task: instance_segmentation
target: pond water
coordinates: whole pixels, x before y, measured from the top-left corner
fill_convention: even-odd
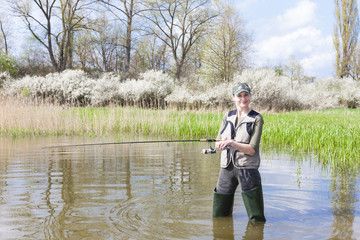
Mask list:
[[[360,194],[359,177],[348,173],[335,173],[316,165],[316,159],[306,158],[297,158],[287,152],[269,151],[261,151],[262,161],[260,171],[262,178],[264,195],[266,224],[249,224],[239,189],[236,194],[233,217],[212,218],[212,198],[219,171],[219,153],[205,155],[200,153],[203,148],[209,148],[205,143],[162,143],[55,148],[42,149],[46,146],[104,141],[104,139],[56,138],[0,139],[0,239],[250,239],[360,239],[360,226],[359,199]]]

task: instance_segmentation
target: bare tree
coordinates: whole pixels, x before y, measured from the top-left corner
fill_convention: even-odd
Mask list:
[[[23,20],[26,24],[28,29],[32,34],[47,50],[49,54],[50,59],[53,66],[56,70],[60,70],[57,61],[56,62],[53,46],[53,35],[51,23],[56,0],[49,1],[43,2],[40,0],[22,0],[16,1],[16,0],[12,2],[13,4],[12,8]],[[31,10],[32,3],[38,7],[42,16],[37,18],[34,14],[33,16]],[[36,28],[40,28],[39,32]]]
[[[51,62],[56,71],[62,71],[67,68],[68,64],[72,65],[73,39],[75,31],[82,27],[82,21],[84,18],[82,10],[87,6],[86,0],[12,0],[12,8],[17,15],[24,21],[28,29],[35,38],[38,41],[46,48]],[[35,10],[31,9],[35,6]]]
[[[137,72],[141,72],[152,69],[157,70],[161,70],[165,71],[168,67],[168,55],[167,46],[162,42],[154,36],[143,36],[137,44],[135,49],[134,60],[134,64]],[[159,42],[160,41],[160,45]]]
[[[187,58],[187,56],[190,50],[206,30],[211,20],[218,16],[217,12],[212,11],[211,6],[211,0],[154,0],[152,1],[148,1],[149,8],[151,8],[151,13],[145,16],[153,25],[149,27],[148,32],[155,35],[167,45],[171,51],[176,65],[176,70],[175,77],[180,81],[184,64]]]
[[[48,60],[48,53],[46,49],[31,35],[28,36],[24,42],[21,47],[21,51],[19,57],[20,72],[18,73],[21,75],[45,75],[53,71],[53,68],[51,64]]]
[[[12,46],[8,44],[12,42],[11,40],[10,40],[13,35],[12,33],[13,31],[13,26],[12,21],[14,20],[10,17],[9,16],[8,11],[9,11],[6,6],[2,6],[2,9],[0,9],[0,51],[2,51],[7,55],[9,55],[9,52]]]
[[[295,59],[295,56],[291,55],[288,63],[285,65],[284,70],[287,75],[290,79],[291,88],[293,89],[294,81],[298,81],[298,82],[302,79],[303,75],[303,68],[299,62]]]
[[[335,15],[336,21],[334,29],[334,38],[333,40],[336,52],[336,74],[338,78],[348,77],[350,74],[351,65],[350,62],[356,46],[357,44],[357,38],[359,34],[359,20],[357,4],[357,0],[334,0],[335,4]]]
[[[96,0],[106,6],[109,11],[113,14],[116,19],[122,23],[126,30],[125,39],[124,44],[122,45],[125,49],[126,54],[125,71],[125,76],[128,77],[129,75],[129,71],[131,64],[131,54],[133,42],[133,32],[137,30],[134,26],[134,18],[142,12],[147,10],[141,7],[141,1],[137,0]]]
[[[243,70],[247,66],[248,56],[251,44],[251,35],[246,31],[244,22],[236,11],[231,6],[227,5],[224,10],[215,23],[214,27],[208,36],[205,44],[203,48],[202,71],[208,81],[213,82],[223,81],[228,82],[232,80],[235,73]]]
[[[2,43],[0,46],[3,44],[3,47],[5,54],[8,54],[8,49],[7,34],[5,30],[4,24],[1,18],[0,20],[0,31],[1,29],[0,39]],[[1,50],[2,48],[2,47],[0,48]]]
[[[358,81],[360,80],[360,47],[358,43],[352,55],[350,60],[351,64],[350,73],[349,73],[353,80]]]
[[[87,70],[89,66],[89,68],[94,68],[101,71],[117,71],[118,64],[117,62],[119,55],[119,41],[121,33],[118,26],[110,23],[107,19],[105,15],[98,18],[96,22],[93,23],[88,27],[91,28],[85,31],[78,35],[77,42],[76,52],[83,70]]]
[[[84,18],[84,8],[89,4],[82,0],[60,0],[60,6],[59,8],[61,16],[62,31],[56,35],[56,41],[59,48],[59,59],[60,65],[61,70],[68,68],[72,68],[73,66],[74,36],[75,32],[85,27]]]

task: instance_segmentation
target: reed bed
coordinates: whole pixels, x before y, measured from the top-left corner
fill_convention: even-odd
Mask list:
[[[0,135],[13,137],[46,135],[59,136],[69,135],[86,136],[114,136],[121,140],[125,136],[131,136],[135,139],[139,136],[147,135],[154,139],[162,139],[166,140],[192,138],[215,138],[223,116],[223,112],[204,112],[144,109],[131,107],[103,107],[99,108],[81,107],[65,107],[41,104],[25,103],[18,100],[0,99]],[[314,155],[324,165],[342,169],[350,168],[359,169],[360,146],[360,110],[354,109],[332,109],[334,110],[289,112],[279,113],[263,114],[265,122],[262,139],[262,146],[275,148],[282,147],[298,152]]]
[[[0,134],[13,137],[22,136],[53,135],[57,136],[64,135],[75,135],[98,136],[130,134],[137,135],[148,135],[164,137],[168,139],[210,136],[216,136],[218,127],[221,121],[222,114],[217,114],[205,112],[197,112],[170,110],[156,110],[131,107],[103,107],[99,108],[85,107],[65,107],[50,105],[27,103],[16,100],[7,101],[2,100],[0,107]]]
[[[296,151],[306,152],[310,154],[314,154],[321,164],[330,165],[335,168],[340,168],[341,170],[352,169],[359,170],[360,150],[359,148],[360,140],[359,136],[360,132],[360,110],[354,109],[330,109],[332,110],[314,111],[305,111],[271,114],[264,114],[265,123],[262,140],[263,143],[276,146],[281,145]]]

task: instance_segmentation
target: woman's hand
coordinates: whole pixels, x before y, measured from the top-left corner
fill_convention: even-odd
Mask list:
[[[226,147],[231,146],[232,146],[232,145],[234,142],[234,140],[225,138],[225,139],[221,141],[216,143],[215,146],[217,150],[224,150]]]
[[[255,151],[250,144],[246,144],[237,142],[234,140],[225,138],[225,139],[215,144],[216,150],[223,150],[227,147],[231,147],[230,146],[234,148],[240,152],[242,152],[245,154],[253,156],[256,152]]]

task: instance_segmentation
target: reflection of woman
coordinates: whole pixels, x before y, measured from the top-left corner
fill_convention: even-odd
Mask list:
[[[260,163],[259,146],[262,132],[263,120],[262,115],[248,107],[251,99],[251,92],[249,86],[245,83],[239,83],[232,89],[232,98],[236,105],[236,110],[233,110],[224,115],[217,138],[222,140],[215,145],[218,150],[222,150],[221,157],[221,168],[217,184],[214,192],[213,209],[213,216],[226,216],[232,214],[235,190],[240,183],[242,192],[242,196],[247,213],[250,220],[256,222],[265,222],[263,198],[261,180],[260,174],[258,170]]]

